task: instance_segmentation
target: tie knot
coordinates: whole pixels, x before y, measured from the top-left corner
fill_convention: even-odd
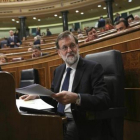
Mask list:
[[[72,69],[68,67],[67,70],[67,72],[70,72]]]

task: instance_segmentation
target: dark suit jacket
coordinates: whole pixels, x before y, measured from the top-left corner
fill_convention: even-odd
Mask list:
[[[5,47],[4,46],[5,43],[7,46],[7,40],[2,40],[0,43],[1,48]]]
[[[110,104],[110,99],[104,82],[103,73],[103,69],[101,65],[95,62],[86,60],[81,58],[80,57],[77,67],[73,84],[72,91],[72,92],[79,93],[81,97],[81,104],[82,105],[78,106],[74,104],[71,104],[71,108],[74,119],[79,131],[81,139],[84,140],[90,140],[90,136],[96,138],[92,140],[102,140],[102,137],[104,138],[103,140],[107,140],[103,137],[108,134],[106,132],[105,134],[106,128],[102,128],[104,127],[104,121],[96,121],[90,120],[90,115],[91,111],[95,111],[108,109]],[[64,64],[62,65],[61,65],[55,70],[51,90],[58,94],[59,90],[64,71],[65,71],[66,65]],[[48,98],[47,102],[54,105],[56,108],[57,106],[57,102],[53,100],[54,101],[50,101]]]
[[[49,55],[49,53],[42,53],[42,56]]]
[[[98,22],[98,28],[104,27],[105,25],[105,19],[101,18]]]
[[[7,40],[7,46],[10,46],[10,48],[19,47],[19,45],[18,47],[16,43],[21,43],[18,37],[16,36],[14,36],[14,41],[14,45],[9,44],[12,42],[13,42],[13,41],[10,36]]]
[[[34,43],[34,45],[36,45],[40,44],[40,40],[36,40]]]
[[[53,34],[49,31],[47,31],[46,35],[49,36]]]

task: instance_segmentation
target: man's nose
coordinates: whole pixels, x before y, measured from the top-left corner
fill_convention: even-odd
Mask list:
[[[69,47],[68,46],[67,52],[71,52],[73,50]]]

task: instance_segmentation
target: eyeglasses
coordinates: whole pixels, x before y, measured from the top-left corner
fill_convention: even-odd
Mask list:
[[[73,44],[75,43],[71,44],[69,45],[71,46],[64,46],[61,48],[58,49],[62,51],[64,52],[68,50],[68,47],[72,50],[76,48],[77,44]]]

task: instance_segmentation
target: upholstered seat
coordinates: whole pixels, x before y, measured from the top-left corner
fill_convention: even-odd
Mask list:
[[[114,50],[110,50],[110,51],[101,52],[87,55],[84,57],[89,60],[95,61],[101,64],[104,70],[104,78],[107,85],[108,90],[111,100],[111,106],[108,110],[96,112],[93,112],[95,120],[96,119],[107,119],[110,132],[110,139],[108,140],[123,140],[123,130],[124,116],[126,112],[126,108],[124,106],[124,72],[122,59],[121,54],[119,51]]]
[[[39,80],[38,71],[37,69],[24,69],[26,70],[22,70],[21,72],[20,87],[23,87],[33,84],[37,83],[35,84],[39,84]]]

